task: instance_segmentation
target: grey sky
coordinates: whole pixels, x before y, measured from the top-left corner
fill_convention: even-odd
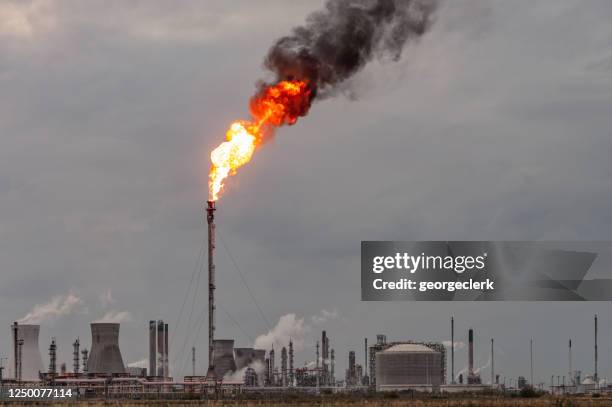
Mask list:
[[[342,378],[349,350],[354,349],[362,363],[363,337],[385,332],[390,339],[448,339],[450,314],[456,315],[457,338],[465,340],[470,326],[476,331],[478,365],[487,364],[489,337],[494,336],[500,351],[495,364],[501,376],[529,375],[529,337],[536,337],[536,379],[548,383],[551,375],[567,374],[566,342],[574,338],[574,367],[592,373],[592,313],[600,313],[600,375],[612,377],[612,317],[607,303],[360,303],[359,249],[361,240],[505,240],[611,240],[612,153],[612,3],[606,0],[532,1],[461,0],[442,3],[432,30],[420,42],[409,44],[400,63],[372,63],[345,87],[346,95],[316,103],[308,116],[291,128],[282,128],[229,183],[218,205],[218,227],[272,325],[288,312],[306,319],[305,348],[297,353],[297,365],[314,358],[314,339],[326,328],[338,359],[337,376]],[[0,2],[0,265],[0,354],[10,353],[10,323],[58,295],[76,294],[83,302],[70,313],[42,322],[41,345],[44,355],[51,336],[58,337],[60,359],[71,366],[71,343],[77,335],[89,347],[89,323],[109,312],[129,312],[131,320],[121,325],[121,345],[125,362],[145,359],[148,319],[164,318],[173,330],[205,233],[201,207],[207,196],[208,152],[222,140],[228,123],[245,116],[255,81],[263,77],[262,60],[271,43],[322,5],[321,1],[166,2],[62,1],[34,0]],[[221,244],[218,253],[218,296],[222,305],[252,338],[267,331]],[[250,345],[244,334],[220,311],[218,319],[218,336],[236,338],[238,345]],[[324,324],[311,321],[325,309],[339,315]],[[201,350],[198,368],[204,370],[205,331],[195,345]],[[194,320],[205,306],[203,275]],[[186,332],[184,323],[170,350],[176,355]],[[457,372],[468,362],[463,349],[457,352]]]

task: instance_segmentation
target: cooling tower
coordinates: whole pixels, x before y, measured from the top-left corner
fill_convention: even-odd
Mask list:
[[[215,339],[213,342],[213,362],[215,377],[222,378],[228,373],[236,371],[236,364],[234,358],[234,339]]]
[[[251,348],[235,348],[234,352],[235,358],[236,368],[239,370],[248,367],[252,364],[255,359],[255,349]]]
[[[125,370],[119,346],[119,333],[120,323],[91,323],[92,343],[87,364],[87,369],[88,373],[103,373],[107,374],[116,373],[125,373]]]
[[[12,361],[12,366],[14,366],[15,379],[17,379],[17,370],[15,360],[17,359],[18,347],[14,340],[23,340],[23,344],[21,347],[21,380],[26,381],[39,381],[39,372],[43,371],[43,364],[41,354],[39,348],[39,335],[40,325],[32,325],[28,324],[18,325],[16,322],[12,327],[13,347],[14,351]]]

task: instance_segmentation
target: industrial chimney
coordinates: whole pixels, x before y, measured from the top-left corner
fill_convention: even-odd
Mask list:
[[[91,323],[92,342],[87,363],[87,373],[103,373],[107,374],[120,373],[125,373],[125,370],[119,346],[119,335],[120,323]]]
[[[455,380],[454,371],[455,373],[454,364],[454,316],[452,316],[451,319],[451,384],[455,384]]]
[[[214,352],[215,310],[214,298],[215,282],[214,247],[215,249],[215,234],[214,213],[216,209],[214,201],[207,201],[207,206],[206,210],[207,214],[208,234],[208,267],[209,289],[208,320],[209,324],[208,335],[208,370],[206,376],[207,380],[215,380]]]
[[[468,378],[472,378],[474,375],[473,353],[474,351],[473,334],[473,330],[474,329],[470,328],[468,334],[469,350],[468,348],[469,354],[469,363]]]
[[[162,320],[156,321],[153,320],[149,322],[149,376],[169,377],[168,356],[168,324],[165,324]]]
[[[13,356],[15,379],[19,379],[18,372],[20,372],[21,380],[28,381],[39,381],[39,372],[43,372],[43,364],[38,342],[39,338],[40,325],[19,324],[15,321],[12,326],[14,351]],[[21,346],[19,346],[20,341],[23,341]]]
[[[598,342],[597,344],[598,336],[598,321],[597,314],[595,314],[594,319],[594,380],[598,388],[599,385],[598,370]]]

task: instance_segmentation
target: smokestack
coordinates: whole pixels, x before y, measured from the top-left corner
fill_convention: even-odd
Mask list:
[[[454,365],[454,316],[452,316],[451,319],[451,384],[455,384]]]
[[[331,362],[331,366],[330,381],[332,385],[335,385],[335,354],[334,349],[331,349],[330,354]]]
[[[294,381],[294,354],[293,343],[291,339],[290,338],[289,345],[289,385],[293,387]]]
[[[594,319],[594,381],[596,382],[597,386],[599,385],[598,370],[598,346],[597,342],[598,338],[598,321],[597,314],[595,314]]]
[[[367,338],[368,337],[364,338],[364,371],[367,376],[368,373],[368,352],[367,354],[368,348],[367,342]]]
[[[83,373],[86,374],[87,374],[88,370],[87,366],[88,364],[88,350],[86,349],[81,350],[82,358]]]
[[[491,338],[491,384],[494,385],[494,377],[495,379],[494,372],[494,340],[495,339]]]
[[[18,341],[19,343],[18,334],[18,322],[15,321],[12,326],[13,332],[13,342],[14,348],[13,346],[14,362],[14,371],[15,377],[18,381],[19,380],[18,369],[19,360],[19,356]]]
[[[153,357],[150,356],[149,365],[150,363],[150,369],[153,368],[151,375],[154,375],[162,377],[169,377],[168,364],[168,324],[163,323],[163,319],[158,321],[150,321],[150,337],[153,333],[153,347],[151,344],[151,336],[149,345],[150,349],[155,347]],[[153,366],[151,366],[151,359],[153,359]],[[157,371],[154,369],[157,362]],[[151,327],[151,322],[153,322],[153,327]]]
[[[194,347],[192,347],[192,376],[195,376],[196,356],[196,348]]]
[[[156,321],[150,319],[149,326],[149,376],[155,376],[157,371],[156,362],[157,348],[156,343],[157,345],[156,334]]]
[[[215,269],[214,260],[215,234],[214,213],[216,209],[214,201],[207,201],[207,206],[206,210],[207,214],[208,232],[208,258],[209,296],[208,315],[209,319],[208,340],[208,371],[206,377],[209,380],[215,380],[213,353],[214,349],[215,314],[214,294],[215,286]]]
[[[533,338],[531,338],[530,341],[530,383],[533,388],[534,383],[533,374]]]
[[[471,328],[470,327],[468,335],[469,343],[469,364],[468,377],[472,378],[474,373],[473,356],[473,329]]]
[[[80,368],[80,358],[79,349],[80,345],[79,338],[77,338],[73,344],[73,372],[78,375]]]
[[[274,386],[276,384],[275,382],[275,378],[274,374],[275,370],[275,354],[274,349],[272,344],[272,348],[269,353],[269,369],[270,381],[270,385]]]
[[[287,370],[288,360],[288,356],[286,347],[282,347],[281,354],[281,386],[283,387],[287,387],[288,379]]]
[[[572,385],[574,384],[574,380],[572,370],[572,341],[573,340],[569,339],[569,381],[570,385]]]
[[[56,366],[56,354],[57,348],[55,338],[52,338],[52,341],[50,346],[49,349],[50,362],[49,367],[49,373],[53,376],[57,373]]]
[[[18,343],[18,354],[17,352],[18,360],[18,370],[16,375],[18,382],[22,382],[23,364],[23,348],[24,340],[19,338]]]

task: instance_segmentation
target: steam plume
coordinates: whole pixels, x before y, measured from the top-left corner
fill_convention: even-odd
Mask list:
[[[431,24],[437,0],[328,0],[323,10],[314,13],[307,17],[305,25],[294,28],[292,34],[281,38],[272,46],[265,60],[265,67],[276,74],[276,81],[289,80],[299,80],[307,82],[312,89],[311,98],[328,96],[333,93],[336,86],[356,73],[375,57],[398,60],[407,41],[419,37],[425,33]],[[308,110],[308,105],[300,115],[305,115]]]
[[[38,324],[43,321],[70,314],[78,309],[78,308],[83,302],[78,296],[71,292],[65,296],[57,296],[52,298],[48,303],[35,305],[31,311],[24,317],[17,321],[22,324]]]
[[[116,323],[127,322],[131,320],[131,314],[127,311],[109,311],[102,317],[93,323]]]
[[[298,317],[295,314],[291,313],[285,315],[280,318],[276,326],[271,329],[268,333],[258,336],[255,340],[253,347],[257,349],[270,349],[275,344],[284,344],[288,343],[290,339],[293,340],[294,346],[297,350],[302,349],[304,340],[305,333],[309,329],[304,323],[304,318]]]

